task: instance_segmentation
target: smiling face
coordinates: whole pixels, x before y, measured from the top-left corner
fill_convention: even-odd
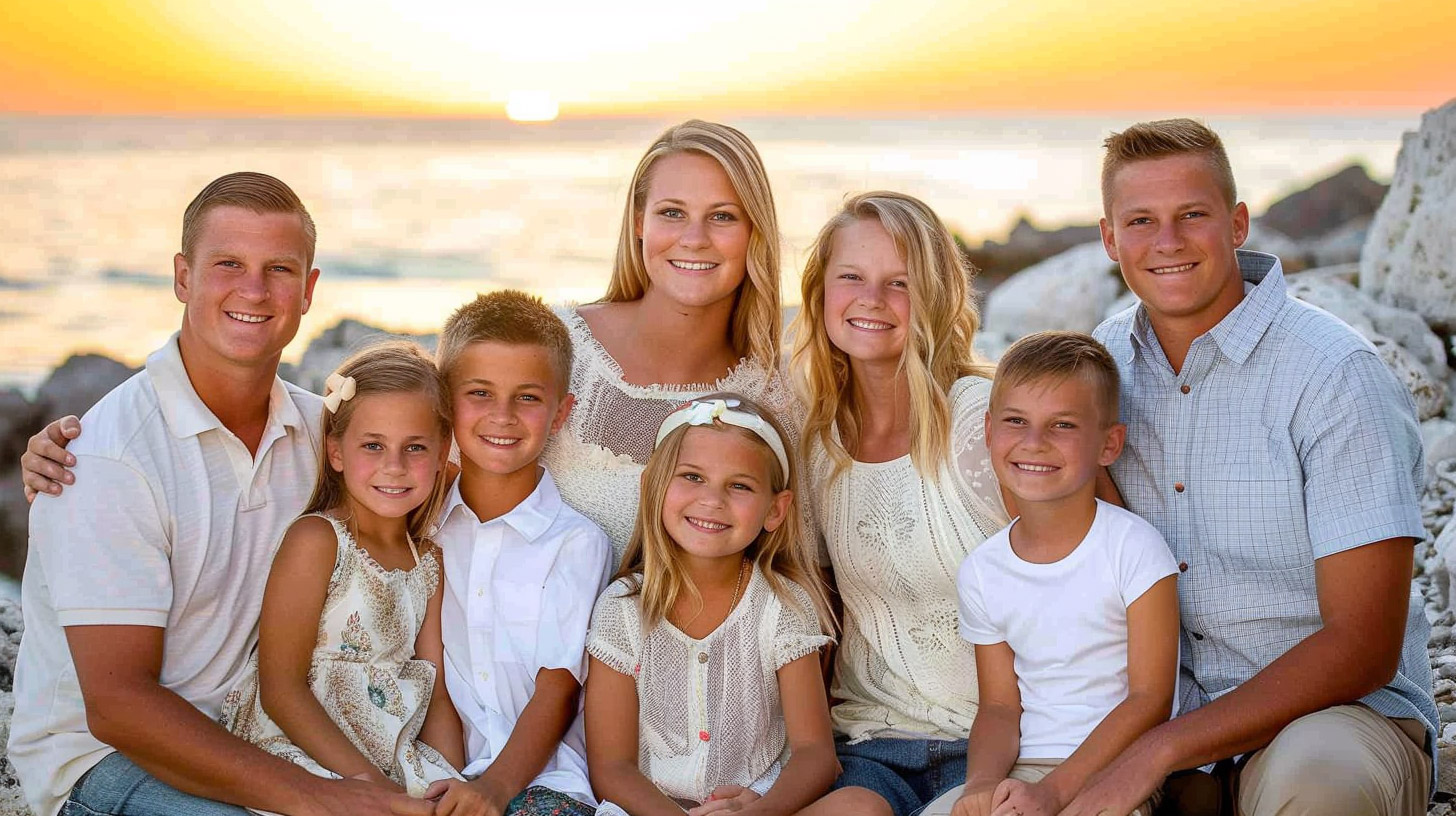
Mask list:
[[[713,426],[694,426],[687,429],[662,502],[662,522],[671,540],[693,557],[712,559],[737,555],[751,545],[763,530],[772,531],[784,522],[792,499],[792,491],[773,492],[771,481],[771,452],[763,445],[735,430]]]
[[[438,472],[448,454],[448,446],[429,396],[419,393],[400,392],[359,395],[343,433],[325,440],[329,466],[342,475],[352,512],[357,516],[366,512],[384,518],[404,518],[429,498]]]
[[[732,299],[745,278],[751,223],[727,174],[715,159],[697,152],[682,152],[661,157],[652,165],[643,209],[637,219],[637,235],[641,241],[643,258],[652,291],[682,305],[701,308]]]
[[[834,234],[824,282],[824,325],[830,342],[849,357],[852,363],[899,363],[910,331],[911,310],[908,272],[891,236],[877,219],[858,219],[840,228]]]
[[[282,351],[295,336],[302,316],[308,310],[319,271],[308,267],[311,246],[299,215],[288,213],[256,213],[245,208],[224,205],[207,211],[190,256],[174,256],[174,292],[185,307],[181,343],[190,367],[198,365],[214,370],[226,368],[275,371]]]
[[[1057,503],[1069,500],[1087,501],[1095,492],[1095,479],[1099,468],[1112,464],[1120,453],[1126,428],[1104,416],[1097,384],[1088,376],[1074,375],[1058,379],[1048,378],[1032,379],[998,389],[986,417],[986,439],[994,471],[1001,486],[1023,507],[1037,503]]]
[[[498,476],[527,475],[534,484],[535,464],[551,434],[559,430],[568,415],[574,400],[562,384],[563,378],[550,351],[542,346],[479,340],[466,346],[448,372],[454,418],[454,435],[461,452],[462,467]]]
[[[1207,158],[1199,154],[1184,154],[1130,163],[1119,170],[1110,182],[1107,217],[1101,220],[1102,239],[1109,257],[1118,262],[1129,288],[1141,299],[1156,329],[1171,328],[1191,339],[1216,326],[1243,298],[1243,288],[1235,251],[1247,238],[1249,223],[1248,209],[1241,202],[1231,208]]]

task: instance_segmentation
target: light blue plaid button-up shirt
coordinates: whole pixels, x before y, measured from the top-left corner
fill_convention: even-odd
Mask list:
[[[1332,315],[1288,296],[1278,258],[1241,249],[1237,254],[1246,291],[1243,301],[1215,327],[1193,341],[1181,371],[1174,373],[1140,304],[1104,322],[1094,333],[1117,360],[1121,377],[1121,412],[1128,429],[1126,448],[1111,470],[1129,506],[1163,533],[1182,569],[1178,583],[1183,630],[1181,649],[1181,710],[1189,711],[1237,687],[1322,626],[1315,584],[1314,560],[1391,537],[1424,538],[1418,497],[1423,475],[1422,442],[1411,398],[1364,338]],[[1420,598],[1412,592],[1399,668],[1392,682],[1361,700],[1383,715],[1423,720],[1432,753],[1438,721],[1427,650],[1429,629]]]

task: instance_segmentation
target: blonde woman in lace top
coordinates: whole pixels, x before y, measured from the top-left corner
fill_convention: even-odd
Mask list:
[[[602,301],[561,311],[574,339],[575,363],[570,386],[577,401],[566,427],[554,436],[543,457],[566,501],[607,531],[619,561],[632,528],[643,464],[652,450],[655,431],[665,417],[684,402],[714,391],[731,390],[761,402],[794,429],[794,398],[775,371],[780,350],[779,231],[766,172],[754,146],[739,130],[720,124],[691,120],[668,129],[649,148],[636,168],[628,191],[612,278]]]
[[[821,230],[803,275],[803,306],[796,323],[792,368],[807,414],[804,435],[806,481],[843,605],[843,630],[831,692],[833,720],[843,772],[837,787],[873,790],[897,816],[907,816],[965,778],[966,738],[977,709],[974,649],[958,636],[955,577],[963,557],[1008,521],[984,442],[984,419],[993,368],[976,360],[971,346],[978,318],[969,298],[969,271],[947,229],[926,204],[898,193],[876,192],[856,196]]]

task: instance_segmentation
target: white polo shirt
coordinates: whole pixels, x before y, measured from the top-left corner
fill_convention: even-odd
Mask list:
[[[160,682],[214,719],[255,644],[264,586],[277,543],[309,499],[317,474],[321,398],[275,378],[270,398],[269,416],[256,457],[206,407],[188,380],[175,336],[148,358],[145,369],[111,391],[83,416],[83,434],[68,448],[76,457],[76,481],[58,497],[39,496],[30,512],[30,549],[21,587],[25,632],[18,658],[14,688],[16,703],[8,750],[32,809],[42,816],[56,814],[79,777],[114,750],[89,734],[82,698],[63,627],[82,625],[140,625],[166,628]]]
[[[447,690],[464,724],[468,777],[482,773],[502,750],[533,693],[540,669],[567,669],[582,683],[586,675],[585,643],[593,605],[610,578],[612,544],[598,526],[563,502],[550,473],[543,468],[536,488],[523,502],[501,517],[483,523],[463,501],[457,480],[447,499],[436,541],[443,555],[446,581],[441,620]],[[579,714],[542,772],[531,784],[544,786],[594,806],[586,768],[583,726]]]

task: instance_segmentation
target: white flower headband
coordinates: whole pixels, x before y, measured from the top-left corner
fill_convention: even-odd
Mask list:
[[[742,403],[736,399],[693,400],[670,414],[663,422],[658,432],[654,447],[670,433],[683,425],[694,426],[711,425],[715,420],[751,431],[765,441],[775,455],[785,475],[790,473],[789,461],[783,442],[772,424],[758,415],[737,409]]]
[[[336,371],[328,376],[325,382],[326,394],[324,398],[325,407],[332,414],[337,412],[341,404],[349,400],[355,395],[357,386],[356,380],[351,376],[346,377]]]

